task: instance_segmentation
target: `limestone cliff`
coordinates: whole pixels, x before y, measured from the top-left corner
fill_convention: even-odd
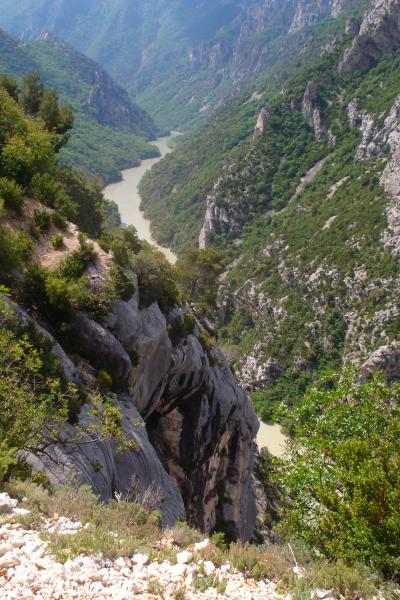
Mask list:
[[[375,65],[384,56],[393,56],[400,46],[400,4],[399,0],[375,0],[372,6],[365,14],[357,36],[355,37],[351,46],[345,53],[342,61],[339,66],[340,72],[345,75],[349,75],[356,71],[366,71]]]
[[[254,459],[254,438],[259,426],[249,398],[238,386],[222,354],[216,349],[203,349],[198,325],[192,333],[173,345],[168,334],[168,324],[183,319],[183,311],[178,308],[165,318],[156,303],[144,309],[139,308],[139,295],[137,291],[130,300],[117,302],[102,323],[95,322],[82,312],[76,313],[71,323],[71,333],[76,349],[74,365],[59,344],[21,308],[13,306],[21,325],[31,324],[49,339],[67,378],[86,387],[100,369],[108,370],[114,381],[114,398],[122,413],[125,436],[136,443],[136,449],[118,454],[114,443],[98,441],[74,446],[67,443],[73,429],[71,424],[65,433],[65,443],[53,448],[42,458],[29,457],[35,469],[45,469],[54,484],[66,482],[73,476],[82,484],[89,484],[105,501],[117,493],[128,494],[134,484],[136,495],[152,494],[166,525],[185,515],[191,525],[209,533],[217,528],[226,532],[229,539],[249,540],[253,534],[256,516],[255,501],[251,481]],[[92,418],[86,404],[81,410],[80,421],[87,424]]]

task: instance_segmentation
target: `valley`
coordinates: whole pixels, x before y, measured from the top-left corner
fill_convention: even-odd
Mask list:
[[[0,596],[6,600],[74,599],[163,600],[396,600],[400,589],[400,0],[84,0],[0,0]]]

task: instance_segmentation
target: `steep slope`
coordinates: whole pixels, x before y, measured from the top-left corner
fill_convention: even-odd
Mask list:
[[[53,484],[65,483],[75,477],[80,484],[88,484],[104,501],[113,498],[116,492],[125,495],[136,485],[139,495],[153,490],[157,508],[167,526],[186,514],[188,522],[207,532],[221,529],[231,541],[251,539],[256,519],[255,500],[251,482],[258,422],[249,398],[237,384],[222,353],[212,345],[188,308],[180,307],[173,269],[160,253],[139,242],[134,230],[107,227],[107,202],[98,190],[79,176],[58,169],[55,147],[63,136],[45,128],[44,120],[26,114],[2,86],[0,90],[0,245],[0,352],[3,419],[0,423],[2,436],[2,456],[19,451],[18,462],[29,462],[34,470],[45,470]],[[89,214],[92,229],[105,229],[111,241],[106,250],[61,216],[66,212],[75,213],[78,224],[84,229],[82,213]],[[2,478],[15,460],[2,463]],[[36,418],[40,420],[36,430],[29,430]],[[15,360],[8,359],[13,349]]]
[[[133,103],[125,89],[115,83],[107,73],[97,63],[78,52],[61,40],[48,32],[42,34],[34,41],[25,46],[27,54],[39,64],[44,74],[43,78],[46,85],[51,85],[57,88],[62,99],[72,101],[89,116],[93,118],[100,124],[136,134],[147,139],[152,139],[157,135],[157,130],[150,116],[143,110]]]
[[[172,240],[181,250],[192,243],[181,224],[186,217],[199,233],[200,246],[218,246],[232,262],[221,282],[218,321],[221,341],[235,360],[239,378],[251,389],[262,390],[254,396],[263,417],[271,415],[271,407],[279,401],[296,402],[311,381],[327,368],[336,368],[349,361],[384,370],[389,378],[400,378],[398,351],[400,309],[399,304],[398,223],[399,37],[384,38],[384,31],[396,29],[399,15],[398,3],[376,2],[364,18],[375,23],[368,34],[354,26],[354,19],[334,28],[335,43],[327,49],[326,29],[322,51],[308,53],[309,65],[289,76],[277,94],[272,86],[259,84],[220,110],[210,124],[154,169],[142,185],[143,202],[148,215],[162,214],[165,205],[172,216],[159,234],[165,242]],[[351,63],[361,35],[368,48],[380,48],[374,68],[352,66],[366,72],[348,76],[342,65]],[[203,150],[210,148],[215,163],[210,167]],[[196,221],[199,214],[206,214],[203,223]]]
[[[144,140],[153,139],[157,134],[157,130],[152,120],[145,112],[132,102],[126,91],[115,83],[100,66],[53,36],[46,34],[26,46],[20,45],[3,31],[0,36],[1,71],[19,77],[35,70],[39,71],[44,83],[55,88],[61,100],[73,106],[77,116],[74,130],[69,143],[62,155],[64,164],[84,168],[87,173],[98,176],[105,181],[119,178],[119,169],[139,163],[141,158],[157,155],[157,149],[147,144]]]
[[[296,38],[304,29],[329,16],[336,17],[356,3],[330,0],[319,2],[306,2],[302,0],[286,0],[282,3],[275,0],[258,0],[190,2],[183,0],[149,2],[142,0],[133,6],[126,0],[111,3],[104,0],[100,3],[90,0],[84,3],[25,0],[17,5],[9,0],[2,0],[0,4],[3,14],[0,24],[13,33],[26,39],[46,30],[55,32],[105,66],[113,76],[137,96],[138,101],[150,112],[162,127],[185,127],[202,120],[225,98],[236,92],[244,82],[275,62],[283,52],[287,51],[286,37]]]

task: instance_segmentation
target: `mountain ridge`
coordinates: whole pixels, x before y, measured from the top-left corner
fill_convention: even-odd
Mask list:
[[[306,2],[302,0],[286,0],[282,3],[275,0],[242,0],[237,4],[227,0],[187,4],[185,0],[175,0],[171,3],[159,0],[154,6],[143,0],[133,7],[123,0],[112,7],[103,0],[100,5],[91,0],[83,6],[62,2],[56,7],[48,0],[44,0],[39,4],[27,0],[18,8],[8,0],[1,0],[0,5],[4,11],[1,25],[25,39],[36,36],[41,30],[48,29],[59,34],[75,46],[105,66],[115,78],[133,93],[139,103],[149,111],[162,128],[188,128],[200,123],[228,97],[237,92],[247,81],[267,68],[285,48],[285,41],[288,35],[295,38],[320,21],[330,16],[334,18],[352,9],[357,3],[352,0],[329,0]]]
[[[153,139],[157,136],[158,131],[151,118],[140,108],[132,102],[127,93],[108,76],[104,69],[57,38],[43,34],[41,39],[25,44],[18,43],[14,38],[0,31],[0,63],[1,71],[21,79],[30,72],[36,71],[40,72],[44,83],[55,88],[64,103],[72,104],[77,114],[75,126],[68,146],[64,148],[61,157],[65,165],[85,168],[86,172],[106,182],[118,180],[121,169],[139,164],[140,159],[158,155],[157,148],[148,144],[146,140]],[[107,147],[107,152],[103,152],[101,147]]]

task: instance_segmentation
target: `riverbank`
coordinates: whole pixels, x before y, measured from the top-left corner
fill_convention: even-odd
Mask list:
[[[173,150],[168,143],[180,133],[172,132],[170,136],[158,139],[152,143],[160,150],[160,156],[143,160],[139,166],[128,169],[122,171],[122,180],[111,184],[105,187],[103,191],[104,195],[107,199],[115,202],[118,206],[123,226],[133,225],[137,230],[140,239],[147,241],[157,247],[166,257],[174,265],[178,257],[169,249],[161,246],[153,238],[151,231],[151,222],[145,218],[143,213],[140,208],[141,200],[138,189],[139,184],[145,173],[149,170],[163,158]]]

